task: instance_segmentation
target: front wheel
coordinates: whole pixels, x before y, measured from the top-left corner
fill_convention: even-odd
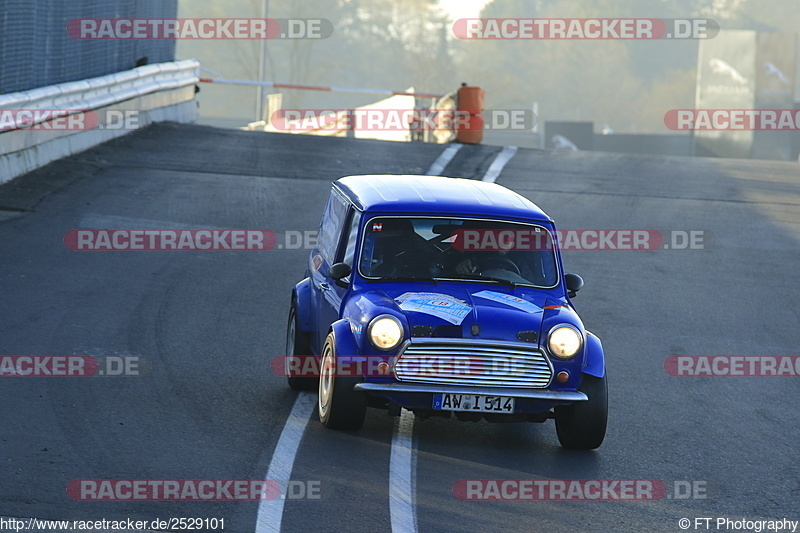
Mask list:
[[[289,386],[294,390],[304,390],[308,391],[315,390],[318,385],[318,376],[295,376],[297,367],[303,367],[307,358],[312,357],[310,347],[309,336],[299,330],[297,322],[297,312],[293,303],[290,311],[288,320],[286,338],[285,370]]]
[[[555,408],[555,420],[557,433],[559,441],[564,448],[580,450],[589,450],[597,448],[602,444],[606,433],[608,406],[606,377],[599,378],[585,374],[579,390],[587,395],[588,400],[576,402],[567,406],[560,406]]]
[[[324,426],[332,429],[357,430],[362,427],[365,419],[367,406],[365,394],[352,389],[361,379],[353,377],[337,376],[337,367],[333,332],[327,336],[323,349],[320,370],[318,408],[318,412],[320,420]]]

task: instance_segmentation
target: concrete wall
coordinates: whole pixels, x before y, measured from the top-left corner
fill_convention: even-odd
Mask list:
[[[158,121],[194,122],[198,116],[195,94],[199,64],[192,60],[145,66],[107,76],[72,82],[0,96],[0,184],[62,157],[82,151],[95,145]],[[55,111],[68,116],[55,120],[43,120],[38,123],[12,124],[14,117],[21,117],[20,110],[31,111],[42,110],[42,118],[47,119],[47,111]]]

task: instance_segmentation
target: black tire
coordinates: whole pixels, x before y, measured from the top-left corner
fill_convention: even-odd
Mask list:
[[[289,385],[293,390],[312,391],[317,389],[319,380],[318,376],[309,377],[305,376],[293,376],[289,364],[288,356],[311,357],[309,335],[304,333],[299,330],[297,322],[297,314],[294,302],[290,310],[287,327],[286,342],[286,364],[285,368]]]
[[[607,424],[608,408],[607,377],[599,378],[585,374],[579,390],[585,393],[588,397],[588,401],[579,401],[567,406],[560,406],[555,408],[555,421],[558,438],[560,443],[564,448],[578,450],[589,450],[598,448],[604,440]]]
[[[336,376],[336,362],[334,336],[331,332],[327,337],[322,352],[322,359],[320,365],[318,412],[320,420],[325,427],[333,429],[350,430],[358,430],[363,426],[366,414],[367,404],[365,393],[354,391],[353,387],[363,380],[356,377]]]

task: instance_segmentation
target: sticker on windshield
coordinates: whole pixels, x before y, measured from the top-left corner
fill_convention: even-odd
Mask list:
[[[398,303],[400,308],[405,311],[411,311],[428,314],[442,319],[459,326],[470,312],[472,308],[463,301],[446,294],[425,292],[407,292],[395,299]]]
[[[472,296],[506,304],[512,307],[531,313],[542,312],[543,310],[538,306],[521,298],[506,294],[486,290],[472,294]]]

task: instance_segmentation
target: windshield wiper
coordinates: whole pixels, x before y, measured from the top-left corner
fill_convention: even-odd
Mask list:
[[[517,283],[507,279],[490,276],[486,276],[478,274],[470,273],[463,274],[458,274],[458,277],[452,279],[464,279],[483,280],[487,280],[492,281],[515,288],[517,287]]]
[[[426,277],[408,276],[395,276],[393,277],[382,277],[378,279],[381,281],[397,281],[401,282],[420,281],[430,281],[435,282],[439,281],[435,278]]]

